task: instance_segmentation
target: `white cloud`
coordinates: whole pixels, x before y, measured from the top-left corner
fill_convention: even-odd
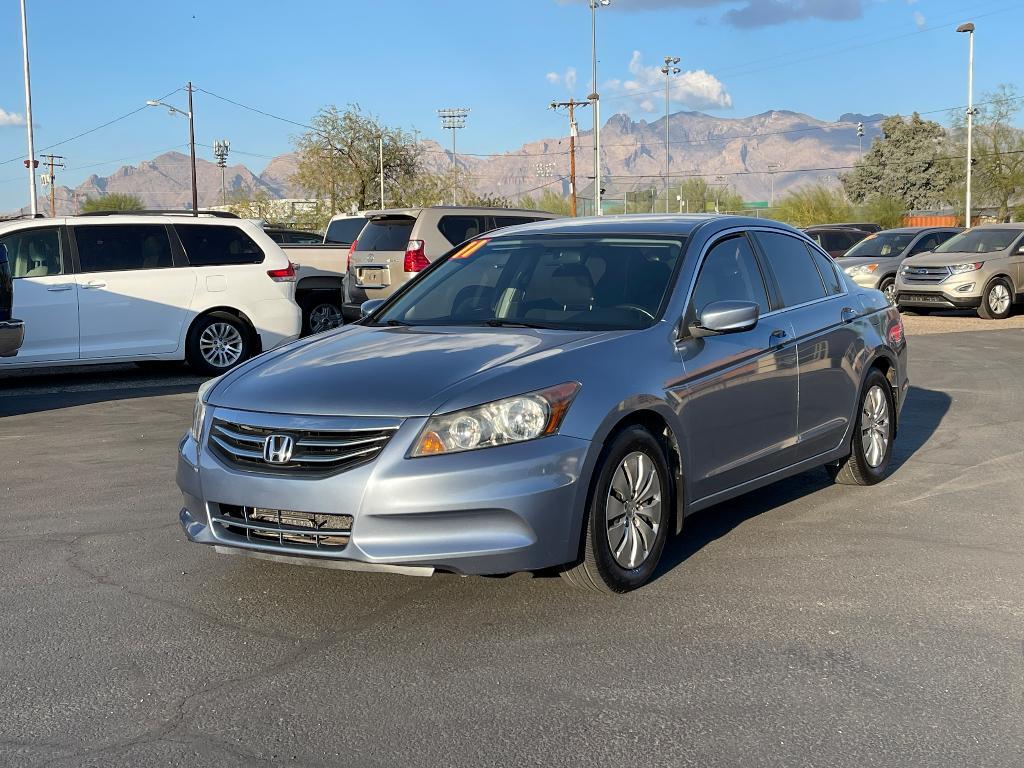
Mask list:
[[[918,29],[923,29],[926,25],[926,19],[923,13],[919,11],[915,11],[913,14],[913,18],[914,22]]]
[[[578,78],[576,68],[572,67],[568,67],[564,73],[552,72],[547,73],[546,78],[549,84],[558,85],[564,85],[567,91],[572,93],[576,87]]]
[[[658,110],[658,94],[663,93],[666,76],[661,72],[661,65],[644,65],[641,51],[634,51],[629,64],[630,79],[613,79],[604,84],[602,90],[609,96],[622,96],[630,98],[640,110],[650,113]],[[731,108],[732,99],[722,82],[704,69],[679,72],[670,79],[670,101],[677,105],[696,109],[717,108]]]
[[[8,112],[0,107],[0,127],[17,126],[25,126],[26,122],[24,116],[18,113]]]

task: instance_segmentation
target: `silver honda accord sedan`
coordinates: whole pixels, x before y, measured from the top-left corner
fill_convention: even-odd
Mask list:
[[[428,575],[438,570],[466,574],[498,574],[556,568],[575,586],[612,593],[638,588],[654,576],[668,536],[683,533],[685,515],[800,472],[824,465],[837,482],[866,485],[882,480],[889,470],[899,411],[907,391],[906,346],[900,315],[877,290],[856,286],[808,237],[781,223],[730,216],[624,216],[542,222],[500,230],[455,248],[384,303],[372,302],[359,322],[264,354],[200,388],[191,431],[181,442],[177,478],[185,499],[179,518],[189,539],[224,551],[299,563]]]

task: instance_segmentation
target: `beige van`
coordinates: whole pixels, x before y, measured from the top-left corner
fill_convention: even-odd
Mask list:
[[[366,213],[367,223],[350,249],[344,291],[343,315],[346,323],[360,318],[360,307],[366,301],[386,298],[453,247],[491,230],[558,217],[554,213],[522,209],[478,208],[450,206],[397,209]]]

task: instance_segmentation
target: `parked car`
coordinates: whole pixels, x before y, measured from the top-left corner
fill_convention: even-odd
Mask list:
[[[477,208],[449,206],[437,206],[425,208],[409,208],[367,213],[368,222],[353,245],[349,258],[344,291],[343,315],[346,321],[359,319],[361,305],[368,300],[388,297],[452,247],[494,229],[555,218],[550,212],[515,209]]]
[[[896,300],[900,309],[924,314],[937,309],[976,309],[980,317],[987,319],[1005,319],[1011,314],[1014,302],[1021,301],[1024,290],[1024,224],[990,224],[968,229],[942,243],[931,252],[904,259],[896,280]]]
[[[235,218],[118,214],[29,220],[0,224],[0,243],[6,246],[12,266],[15,305],[26,325],[25,342],[17,358],[0,359],[0,366],[66,365],[128,361],[184,360],[204,374],[221,374],[251,356],[296,338],[300,330],[300,311],[294,300],[295,271],[278,245],[255,224]]]
[[[201,388],[190,433],[181,442],[177,476],[184,500],[179,519],[191,541],[276,560],[427,575],[437,570],[484,575],[558,567],[573,585],[612,593],[634,589],[652,578],[669,534],[681,532],[685,515],[822,464],[838,482],[865,485],[880,482],[888,473],[899,412],[907,391],[906,348],[900,316],[880,292],[856,286],[811,240],[784,224],[742,217],[613,216],[543,222],[506,229],[452,250],[384,302],[371,301],[363,321],[262,356]]]
[[[806,234],[834,258],[838,258],[842,256],[851,248],[869,235],[869,231],[840,226],[829,225],[809,227],[804,230]]]
[[[827,226],[834,228],[850,229],[872,233],[883,231],[881,224],[870,222],[856,222],[854,223],[834,223]]]
[[[264,227],[264,230],[268,236],[278,244],[318,244],[323,242],[323,236],[317,232],[292,229],[285,227]]]
[[[12,275],[6,247],[0,242],[0,357],[12,357],[17,354],[23,342],[24,334],[24,322],[13,317],[13,286]]]
[[[929,251],[959,232],[961,228],[945,227],[908,227],[888,230],[867,236],[838,259],[837,263],[859,286],[879,289],[891,303],[895,303],[895,281],[899,266],[906,257]]]

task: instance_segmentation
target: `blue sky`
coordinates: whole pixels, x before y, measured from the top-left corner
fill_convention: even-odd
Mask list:
[[[191,80],[208,91],[304,123],[322,105],[355,102],[386,120],[445,142],[436,113],[438,107],[465,106],[473,110],[459,138],[460,150],[482,153],[512,150],[525,141],[563,134],[566,119],[545,109],[550,100],[589,93],[590,29],[586,0],[520,0],[514,3],[473,0],[313,0],[285,3],[256,0],[100,1],[28,0],[37,150],[125,114]],[[619,111],[656,120],[664,110],[657,67],[666,53],[682,57],[673,109],[694,108],[725,116],[742,116],[785,108],[832,120],[844,112],[887,113],[942,110],[965,103],[967,39],[952,30],[966,19],[976,22],[976,94],[1005,82],[1020,84],[1019,54],[1024,4],[1016,0],[662,0],[616,0],[598,12],[603,117]],[[185,149],[186,121],[150,108],[52,150],[67,157],[68,169],[58,180],[73,187],[92,173],[104,175],[172,148]],[[26,204],[27,184],[20,160],[25,151],[18,0],[5,0],[0,14],[0,158],[0,170],[0,212]],[[197,93],[197,142],[211,146],[215,138],[231,139],[234,161],[260,171],[269,157],[288,150],[290,137],[302,129]],[[168,99],[185,107],[183,92]],[[200,155],[212,159],[212,149],[200,146]]]

